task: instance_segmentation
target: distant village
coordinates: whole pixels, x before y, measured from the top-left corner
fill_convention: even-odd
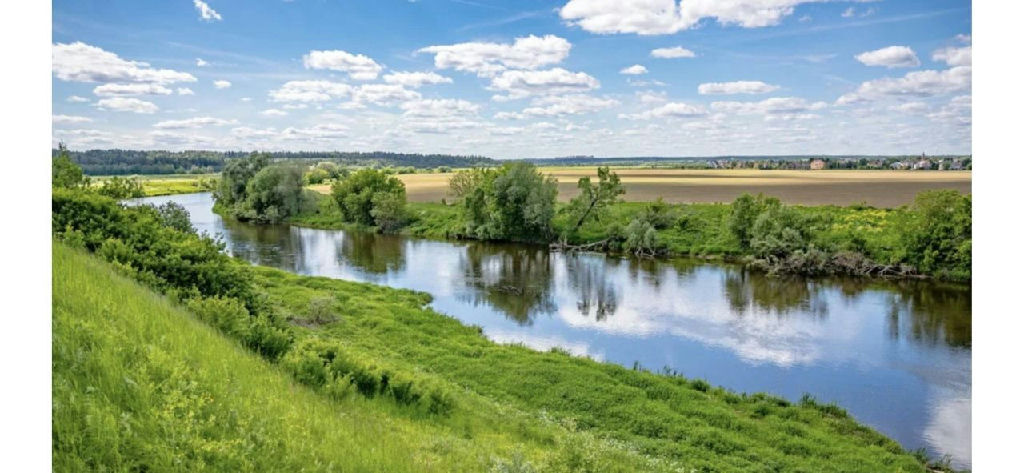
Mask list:
[[[730,158],[714,159],[689,163],[677,163],[671,167],[710,169],[764,169],[823,170],[836,169],[859,170],[928,170],[949,171],[971,170],[972,160],[970,156],[960,157],[930,157],[923,154],[915,157],[828,157],[797,159],[742,159]]]

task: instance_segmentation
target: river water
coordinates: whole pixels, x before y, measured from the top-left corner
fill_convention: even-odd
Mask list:
[[[950,456],[955,467],[971,467],[971,293],[969,287],[918,281],[895,282],[861,279],[772,278],[734,266],[689,260],[641,260],[593,254],[564,254],[536,246],[471,242],[444,242],[367,233],[309,229],[282,225],[258,226],[226,220],[213,213],[210,193],[140,199],[147,203],[178,202],[186,207],[197,230],[221,237],[230,253],[253,263],[304,274],[367,282],[428,292],[434,309],[483,328],[486,335],[497,342],[517,342],[542,350],[557,346],[576,354],[629,366],[636,363],[655,371],[666,368],[741,392],[769,392],[795,401],[808,392],[821,401],[838,403],[859,420],[887,434],[911,449],[924,448],[934,456]]]

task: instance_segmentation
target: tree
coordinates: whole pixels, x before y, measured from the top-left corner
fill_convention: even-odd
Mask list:
[[[370,211],[374,223],[382,233],[391,233],[397,231],[404,225],[407,218],[405,206],[406,204],[404,192],[400,193],[396,192],[379,192],[374,194],[371,200],[372,208]]]
[[[142,185],[137,178],[126,178],[115,176],[103,182],[98,191],[100,194],[117,199],[136,198],[146,196]]]
[[[344,220],[369,226],[377,224],[376,217],[372,212],[375,207],[375,201],[388,209],[383,209],[377,212],[382,222],[389,224],[394,223],[394,218],[398,216],[395,212],[400,206],[404,211],[405,195],[405,186],[400,180],[384,171],[369,169],[363,169],[342,180],[336,182],[332,187],[332,196],[338,204]]]
[[[543,175],[534,164],[526,162],[514,162],[505,164],[496,172],[490,185],[484,187],[491,227],[497,238],[521,241],[545,240],[551,233],[551,225],[557,193],[557,181],[552,177]]]
[[[301,211],[303,199],[303,176],[302,169],[295,165],[272,165],[260,169],[246,185],[245,198],[240,208],[236,204],[236,209],[241,216],[259,221],[278,222]]]
[[[189,213],[182,205],[172,201],[169,201],[155,208],[156,209],[161,221],[164,225],[182,232],[194,234],[195,230],[191,223]]]
[[[240,202],[244,201],[246,197],[246,189],[249,182],[258,172],[269,164],[269,156],[259,153],[253,153],[245,158],[231,160],[225,165],[215,196],[218,203],[226,207],[231,207]]]
[[[970,195],[962,195],[954,190],[933,190],[918,194],[908,216],[908,222],[902,226],[901,242],[906,253],[906,259],[923,271],[947,270],[967,274],[971,272],[972,206],[972,199]]]
[[[741,248],[746,249],[750,249],[751,235],[756,220],[763,212],[771,208],[776,208],[781,206],[781,202],[776,198],[758,194],[756,197],[746,193],[744,193],[731,204],[732,209],[729,219],[729,227],[730,231],[738,240]]]
[[[484,183],[484,181],[489,179],[494,172],[493,170],[484,168],[476,168],[457,172],[449,181],[449,193],[456,199],[462,199],[472,193]]]
[[[82,169],[72,161],[66,147],[63,143],[58,143],[58,154],[52,158],[52,187],[63,188],[69,188],[88,187],[88,177],[84,177]]]
[[[576,222],[571,232],[574,233],[585,223],[588,218],[596,218],[604,208],[619,201],[619,196],[626,193],[617,174],[613,172],[607,167],[599,167],[597,171],[598,175],[598,184],[593,184],[589,177],[583,177],[578,180],[579,195],[571,200],[569,206],[570,212],[577,217]]]

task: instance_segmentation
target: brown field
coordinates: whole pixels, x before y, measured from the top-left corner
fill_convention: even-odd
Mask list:
[[[809,205],[848,205],[862,202],[879,207],[894,207],[910,203],[919,191],[934,189],[954,189],[964,193],[971,193],[971,171],[853,171],[839,170],[817,171],[701,170],[623,169],[616,169],[626,188],[625,201],[652,201],[660,197],[670,202],[730,202],[743,193],[763,193],[778,197],[787,203]],[[447,183],[452,174],[407,174],[397,176],[406,184],[409,201],[432,202],[447,196]],[[565,201],[576,195],[576,182],[580,177],[588,175],[596,178],[596,170],[591,168],[540,168],[559,180],[559,199]],[[314,186],[319,192],[329,192],[329,186]]]

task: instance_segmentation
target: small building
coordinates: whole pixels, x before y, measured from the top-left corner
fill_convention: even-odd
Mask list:
[[[921,159],[914,164],[913,167],[914,170],[927,170],[931,169],[931,164],[932,164],[929,160],[925,159]]]
[[[826,163],[824,160],[820,159],[813,159],[810,163],[810,169],[813,170],[822,170],[826,168]]]

